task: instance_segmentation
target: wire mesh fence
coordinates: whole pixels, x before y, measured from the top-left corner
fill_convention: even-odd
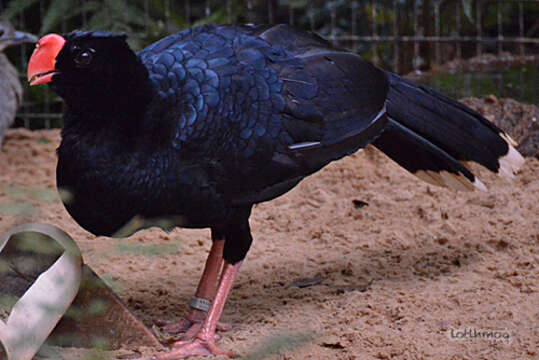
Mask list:
[[[286,0],[196,1],[104,0],[100,1],[80,0],[0,0],[0,10],[19,29],[41,34],[52,31],[65,33],[73,29],[100,29],[129,33],[132,46],[139,49],[161,37],[188,27],[211,23],[285,23],[316,32],[337,46],[347,48],[360,54],[383,68],[399,73],[429,68],[455,58],[466,58],[487,52],[496,54],[507,51],[520,55],[539,52],[539,0],[406,0],[328,1]],[[57,127],[61,125],[62,102],[50,91],[28,89],[16,125],[30,128]],[[8,55],[22,70],[32,50],[31,44],[10,50]]]

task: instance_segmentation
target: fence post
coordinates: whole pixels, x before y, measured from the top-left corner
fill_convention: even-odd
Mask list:
[[[82,0],[82,20],[83,28],[86,29],[87,23],[87,0]],[[145,27],[146,31],[148,27],[148,10],[147,5],[148,1],[145,1]],[[44,7],[42,0],[40,3],[40,7]]]
[[[313,2],[315,1],[311,1],[310,3],[309,1],[309,22],[311,31],[315,32],[313,31],[315,30],[314,23],[314,9]]]
[[[376,5],[376,0],[372,0],[372,35],[373,39],[372,43],[373,55],[372,62],[375,64],[379,63],[379,59],[377,47],[378,43],[378,39],[376,23],[377,10]]]
[[[206,21],[210,22],[209,21],[209,19],[211,14],[210,3],[209,5],[210,0],[206,0],[205,3],[204,14]]]
[[[462,56],[462,45],[460,37],[461,21],[460,5],[460,1],[455,1],[456,7],[456,42],[456,56],[459,60]]]
[[[500,54],[503,50],[503,43],[502,22],[502,11],[501,13],[502,4],[501,0],[497,0],[497,29],[498,33],[497,37],[498,41],[498,54]]]
[[[336,46],[336,16],[337,18],[336,9],[336,3],[337,2],[333,1],[330,4],[330,39],[332,44]]]
[[[357,1],[353,1],[351,4],[351,35],[354,36],[356,35],[357,31],[357,17],[358,3]]]
[[[50,113],[50,92],[48,91],[44,91],[44,111],[46,114]],[[43,19],[45,15],[45,8],[44,1],[40,1],[40,18]],[[44,121],[44,127],[48,130],[51,126],[51,122],[50,118],[46,117]],[[86,1],[84,0],[83,6],[83,21],[84,27],[86,21],[84,18],[86,17],[85,15]]]
[[[419,9],[418,0],[417,0],[415,1],[414,2],[414,16],[413,20],[414,34],[416,39],[414,41],[414,57],[412,62],[413,68],[414,70],[418,70],[421,64],[421,59],[419,51],[420,49],[420,44],[417,40],[417,37],[418,39],[420,35],[419,24],[418,26]]]
[[[20,53],[21,59],[26,59],[26,43],[25,45],[24,43],[20,45]],[[30,128],[30,122],[28,117],[24,113],[23,116],[24,128]],[[25,21],[23,12],[21,12],[19,18],[20,22],[19,26],[23,29],[25,28]],[[22,95],[21,103],[24,103],[24,101],[26,97],[26,92],[23,92],[23,97]]]
[[[482,18],[482,0],[477,0],[476,5],[476,55],[478,56],[482,54],[482,24],[481,26]]]
[[[185,16],[187,27],[190,27],[191,25],[191,9],[190,0],[185,0]]]
[[[353,39],[355,35],[356,37],[357,35],[357,14],[358,8],[359,6],[357,1],[352,1],[351,6],[351,39]],[[358,45],[358,41],[356,41],[352,40],[352,51],[357,52]]]
[[[436,39],[435,46],[435,65],[438,66],[440,65],[441,56],[440,45],[440,40],[439,42],[440,36],[440,6],[441,0],[434,0],[434,4],[435,26],[435,35]]]
[[[253,5],[251,0],[248,0],[247,3],[247,14],[248,22],[250,23],[254,23]]]
[[[170,0],[166,0],[165,3],[165,24],[168,24],[170,16]]]
[[[289,3],[288,7],[289,15],[289,25],[294,26],[294,10],[291,4]]]
[[[231,0],[227,0],[226,3],[226,14],[227,22],[229,25],[232,21],[232,13],[231,4]]]
[[[396,73],[400,72],[399,71],[399,42],[398,35],[399,37],[398,28],[398,0],[394,0],[393,3],[394,12],[393,23],[393,36],[394,54],[393,71]]]
[[[273,24],[274,23],[273,10],[272,1],[270,0],[268,2],[267,0],[268,8],[268,22],[269,24]],[[229,22],[230,24],[230,21]]]
[[[519,26],[520,44],[519,42],[520,50],[520,55],[523,56],[525,55],[524,44],[522,41],[524,37],[524,21],[523,2],[519,1]]]

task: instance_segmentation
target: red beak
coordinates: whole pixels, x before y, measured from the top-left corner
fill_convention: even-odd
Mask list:
[[[56,74],[55,68],[56,58],[65,44],[65,40],[62,36],[55,34],[50,34],[41,38],[36,45],[35,49],[28,63],[27,74],[28,81],[31,86],[48,83],[52,81],[52,77]]]

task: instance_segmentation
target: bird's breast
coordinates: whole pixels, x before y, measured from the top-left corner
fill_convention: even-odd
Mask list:
[[[207,227],[220,220],[224,213],[218,197],[207,178],[204,167],[190,164],[183,164],[173,151],[164,150],[151,153],[129,149],[123,151],[119,148],[109,149],[102,145],[86,147],[79,141],[75,147],[63,142],[58,151],[57,186],[62,192],[64,205],[72,217],[85,229],[97,235],[107,235],[126,236],[140,228],[155,226],[169,229],[176,226],[187,227]]]

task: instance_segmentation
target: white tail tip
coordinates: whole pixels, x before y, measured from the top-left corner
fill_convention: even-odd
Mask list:
[[[513,143],[516,144],[510,137],[506,138],[502,135],[508,144],[508,150],[507,154],[499,158],[498,162],[500,167],[499,170],[499,174],[506,177],[510,178],[514,178],[514,173],[524,164],[525,160],[521,154],[513,147]]]
[[[476,177],[473,183],[461,173],[453,173],[446,171],[442,171],[438,172],[430,170],[420,170],[414,173],[414,175],[423,180],[429,183],[434,185],[446,187],[457,190],[466,191],[470,191],[476,188],[480,190],[486,191],[487,189],[485,185]]]

